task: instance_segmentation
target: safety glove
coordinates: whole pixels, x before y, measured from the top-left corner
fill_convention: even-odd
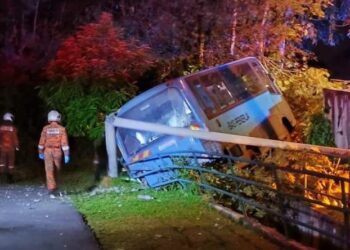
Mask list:
[[[68,164],[70,160],[70,156],[69,155],[65,155],[64,158],[64,163],[67,164]]]
[[[39,159],[44,160],[44,154],[43,153],[39,153]]]

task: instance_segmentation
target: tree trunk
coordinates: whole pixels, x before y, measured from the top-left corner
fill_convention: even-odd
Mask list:
[[[265,43],[265,26],[267,22],[269,11],[270,6],[268,2],[266,2],[264,9],[264,11],[261,23],[260,37],[259,46],[259,57],[262,59],[264,57]]]
[[[35,13],[33,23],[33,38],[35,38],[37,26],[37,22],[39,11],[40,0],[37,0],[35,8]]]
[[[280,63],[280,69],[283,69],[284,67],[284,62],[285,52],[286,40],[284,39],[280,42],[279,47],[279,53],[281,58]]]
[[[64,0],[62,4],[58,23],[60,25],[62,25],[63,20],[66,7],[66,1]]]
[[[237,18],[237,10],[236,6],[235,6],[233,12],[232,17],[231,34],[231,40],[230,49],[230,53],[233,57],[235,54],[235,50],[236,34]],[[234,6],[235,4],[236,5],[236,1],[234,1]]]
[[[122,16],[126,16],[125,3],[125,1],[123,0],[121,0],[119,4],[122,15]]]
[[[204,58],[205,48],[205,44],[204,40],[205,37],[202,31],[199,35],[199,63],[200,65],[204,65]]]
[[[205,42],[205,36],[203,30],[203,23],[202,25],[203,17],[203,1],[199,1],[197,2],[199,7],[197,8],[200,10],[198,15],[197,16],[197,36],[198,54],[198,61],[199,65],[203,65],[204,64],[204,60]]]
[[[336,19],[334,15],[335,14],[332,14],[329,19],[329,23],[330,23],[328,31],[328,44],[332,46],[336,45],[335,44],[334,39],[334,34],[336,27]]]
[[[99,181],[101,176],[102,168],[100,160],[100,157],[98,149],[101,144],[101,139],[95,139],[93,142],[94,154],[93,163],[95,171],[95,181]]]

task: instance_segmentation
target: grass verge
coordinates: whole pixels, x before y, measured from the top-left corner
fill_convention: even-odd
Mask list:
[[[73,195],[72,200],[76,207],[85,217],[88,223],[95,233],[104,249],[237,249],[276,249],[276,246],[264,239],[256,233],[249,230],[242,226],[233,223],[208,207],[206,198],[199,195],[191,189],[187,190],[172,188],[160,191],[149,189],[143,189],[138,183],[125,181],[121,179],[114,179],[111,189],[106,189],[114,192],[93,193],[87,193],[83,195]],[[152,199],[140,199],[140,196],[145,196]]]

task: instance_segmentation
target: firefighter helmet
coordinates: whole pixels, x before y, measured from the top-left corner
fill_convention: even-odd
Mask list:
[[[51,110],[48,114],[48,122],[54,122],[52,121],[60,122],[61,120],[61,116],[59,112],[55,110]]]
[[[13,114],[8,112],[9,113],[5,113],[3,116],[3,120],[6,121],[13,121],[14,119],[14,115]]]

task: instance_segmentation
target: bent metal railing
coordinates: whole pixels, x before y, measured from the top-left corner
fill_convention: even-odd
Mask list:
[[[274,164],[248,160],[231,156],[189,151],[182,151],[169,154],[162,154],[140,161],[124,165],[130,175],[142,181],[145,178],[162,172],[173,171],[177,172],[173,177],[165,182],[160,182],[159,186],[175,183],[179,183],[184,186],[195,183],[203,190],[211,193],[217,202],[225,203],[229,202],[232,209],[239,210],[245,214],[252,216],[256,213],[262,212],[273,221],[282,223],[282,231],[288,235],[296,227],[301,231],[330,240],[334,245],[349,249],[350,241],[349,215],[350,209],[349,189],[350,185],[350,179],[309,170],[278,166]],[[297,181],[291,182],[285,180],[286,175],[291,175],[300,179],[313,178],[332,180],[339,188],[339,193],[333,195],[313,189]],[[270,178],[256,178],[248,174],[253,171],[262,171]],[[149,162],[153,164],[154,168],[141,168]],[[325,197],[333,202],[324,202],[317,197]],[[238,166],[243,162],[245,167]],[[253,188],[252,192],[246,191]],[[342,214],[342,219],[337,218]],[[129,172],[136,169],[136,172]]]
[[[273,215],[273,219],[278,218],[283,225],[283,229],[287,234],[291,224],[303,231],[309,231],[332,240],[338,245],[348,249],[349,245],[349,182],[348,178],[321,173],[304,168],[283,167],[256,161],[247,161],[234,157],[198,152],[174,152],[170,154],[159,155],[142,161],[134,162],[125,166],[131,177],[145,181],[149,186],[154,187],[175,183],[195,183],[204,190],[209,191],[219,201],[228,197],[233,207],[249,215],[251,214],[251,208]],[[350,158],[350,149],[336,148],[258,138],[213,132],[203,130],[193,131],[187,128],[176,128],[163,125],[121,118],[114,113],[106,118],[105,127],[108,158],[108,174],[113,177],[118,176],[118,166],[116,156],[116,131],[119,127],[181,137],[188,137],[221,143],[248,145],[258,147],[286,150],[293,152],[314,153],[335,157]],[[285,175],[291,175],[295,178],[302,176],[306,183],[309,178],[324,179],[335,182],[339,188],[339,192],[332,195],[322,192],[307,185],[301,185],[300,181],[296,182],[286,181]],[[251,169],[267,171],[266,180],[251,177],[245,173],[253,170]],[[240,171],[242,167],[236,167],[238,162],[244,162],[246,171]],[[223,159],[225,163],[214,167],[213,162]],[[168,176],[157,184],[157,176]],[[318,197],[324,197],[333,202],[326,202]],[[333,219],[340,214],[342,216],[341,220]],[[323,208],[328,213],[335,213],[335,215],[324,214]],[[346,170],[349,177],[349,170],[347,166]],[[248,191],[253,188],[252,192]],[[227,199],[223,202],[227,203]]]

